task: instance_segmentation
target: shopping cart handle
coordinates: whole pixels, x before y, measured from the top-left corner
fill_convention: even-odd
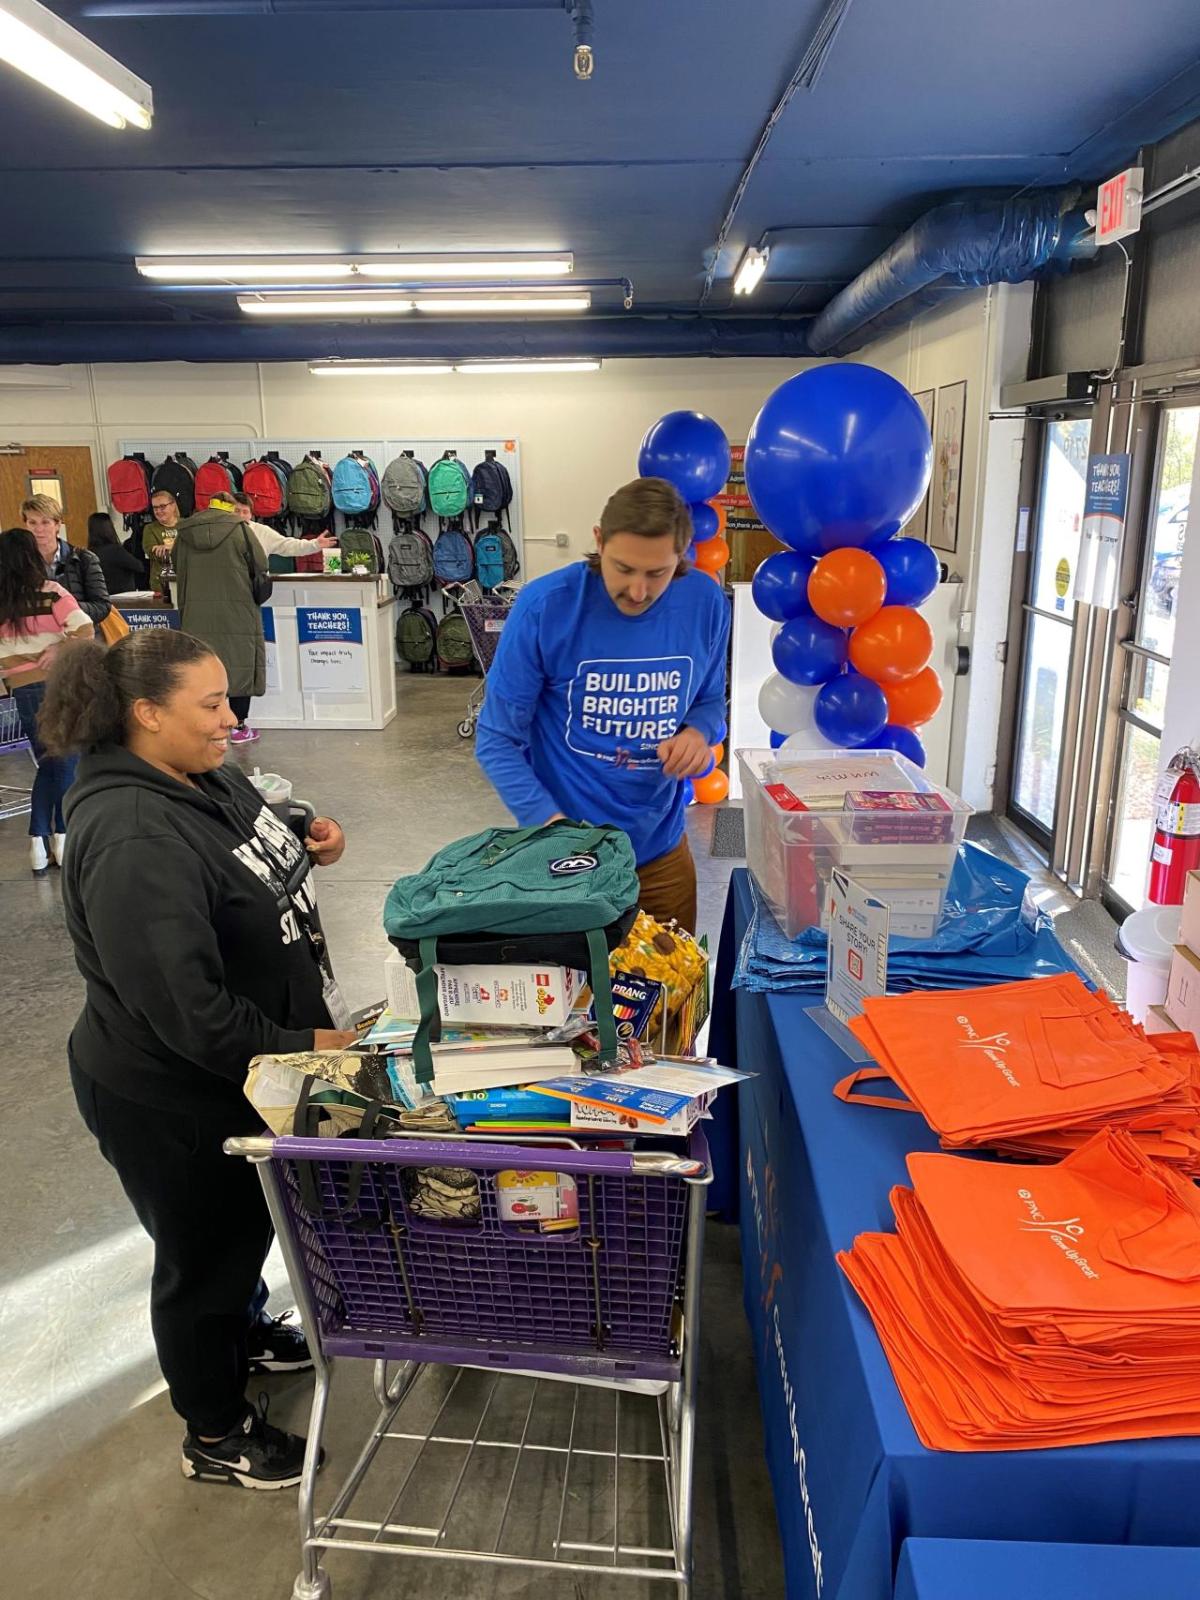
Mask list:
[[[533,1164],[565,1173],[590,1174],[616,1173],[682,1177],[692,1182],[709,1183],[712,1177],[707,1141],[698,1127],[690,1135],[687,1155],[661,1151],[596,1150],[481,1143],[475,1140],[397,1139],[370,1140],[349,1138],[237,1137],[224,1141],[224,1153],[256,1161],[278,1158],[303,1160],[326,1159],[332,1155],[410,1167],[445,1163],[488,1172]]]

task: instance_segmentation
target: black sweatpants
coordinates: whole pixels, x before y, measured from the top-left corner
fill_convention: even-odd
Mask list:
[[[257,1174],[249,1162],[224,1155],[221,1146],[226,1136],[248,1131],[254,1116],[248,1105],[240,1118],[229,1111],[159,1110],[124,1100],[83,1073],[71,1062],[72,1084],[83,1119],[98,1141],[102,1155],[114,1167],[140,1221],[156,1246],[151,1292],[151,1321],[158,1358],[174,1407],[193,1432],[210,1438],[226,1435],[244,1417],[248,1371],[247,1332],[273,1230]]]
[[[239,726],[244,725],[248,716],[251,702],[253,697],[249,695],[241,696],[230,695],[228,698],[231,711],[237,717]]]

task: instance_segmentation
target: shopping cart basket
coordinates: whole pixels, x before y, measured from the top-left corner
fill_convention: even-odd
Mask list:
[[[10,696],[0,696],[0,755],[10,755],[29,750],[29,746],[23,735],[15,700]],[[0,783],[0,821],[29,813],[31,791],[30,787]]]
[[[712,1180],[706,1141],[697,1129],[688,1142],[635,1152],[583,1148],[570,1138],[400,1136],[383,1139],[231,1138],[224,1149],[256,1163],[313,1353],[316,1382],[299,1500],[302,1562],[292,1600],[328,1600],[333,1591],[320,1561],[328,1550],[491,1564],[538,1572],[664,1579],[690,1595],[698,1309],[706,1184]],[[373,1361],[378,1419],[327,1512],[314,1513],[314,1491],[334,1356]],[[543,1233],[536,1224],[503,1220],[498,1174],[511,1170],[555,1170],[576,1184],[578,1219],[571,1231]],[[472,1173],[479,1201],[473,1221],[429,1221],[411,1201],[421,1169],[449,1166]],[[354,1503],[380,1452],[398,1458],[396,1492],[379,1497],[373,1473],[370,1501],[383,1516],[355,1515]],[[433,1460],[451,1461],[452,1488],[431,1507]],[[519,1488],[538,1494],[533,1519],[513,1513]],[[485,1493],[463,1496],[464,1483],[483,1472]],[[596,1407],[604,1407],[605,1432],[597,1432]]]
[[[471,690],[463,720],[458,725],[458,735],[464,739],[473,736],[483,702],[487,675],[493,663],[500,636],[515,599],[518,586],[502,586],[486,596],[480,590],[477,595],[463,594],[457,598],[457,603],[466,622],[474,655],[482,675],[481,680]]]

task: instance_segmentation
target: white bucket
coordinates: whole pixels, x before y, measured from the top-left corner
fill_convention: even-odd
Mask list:
[[[1166,998],[1172,950],[1179,938],[1181,907],[1151,905],[1128,916],[1119,929],[1117,945],[1127,964],[1127,984],[1125,1008],[1137,1023],[1144,1023],[1150,1007],[1163,1004]]]

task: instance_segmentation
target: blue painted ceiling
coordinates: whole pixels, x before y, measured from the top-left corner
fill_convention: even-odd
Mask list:
[[[827,0],[595,0],[595,77],[579,83],[571,71],[572,28],[563,10],[516,3],[314,8],[309,15],[100,17],[103,3],[51,4],[154,86],[156,113],[152,132],[113,132],[0,64],[0,169],[6,227],[0,235],[0,323],[238,318],[228,295],[171,296],[135,277],[135,253],[572,249],[580,278],[631,276],[639,308],[695,311],[719,223],[761,128],[813,32]],[[705,311],[716,315],[813,312],[931,203],[962,189],[988,187],[1008,192],[1106,175],[1145,143],[1200,115],[1200,4],[1175,0],[854,0],[816,87],[793,98],[749,187]],[[732,302],[729,279],[743,247],[773,229],[770,275],[751,301]],[[619,297],[597,292],[594,314],[621,314]]]

